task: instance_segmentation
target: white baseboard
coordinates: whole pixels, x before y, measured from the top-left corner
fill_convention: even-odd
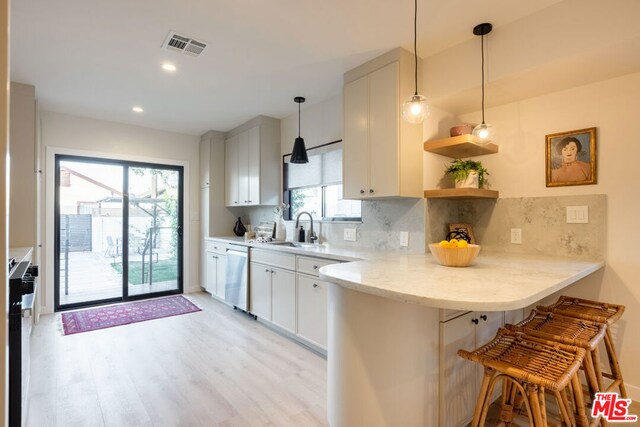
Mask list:
[[[640,387],[625,383],[625,387],[629,398],[635,402],[640,402]],[[640,415],[640,414],[636,414],[636,415]]]

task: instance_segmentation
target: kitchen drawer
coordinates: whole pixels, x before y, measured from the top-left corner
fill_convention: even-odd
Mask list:
[[[282,252],[251,248],[250,255],[251,262],[256,262],[295,271],[295,255]]]
[[[331,260],[327,260],[309,257],[303,256],[297,256],[297,265],[296,270],[297,272],[312,275],[317,277],[319,275],[318,270],[322,267],[328,265],[339,263],[339,261]]]
[[[219,241],[215,241],[207,240],[206,243],[206,250],[209,252],[213,252],[219,254],[225,254],[228,245]]]
[[[469,310],[458,310],[444,309],[440,309],[439,312],[440,322],[445,322],[449,321],[469,312]]]

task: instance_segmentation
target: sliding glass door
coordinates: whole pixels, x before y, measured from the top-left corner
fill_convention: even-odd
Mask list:
[[[182,292],[183,167],[58,155],[56,161],[55,233],[55,310],[62,310],[85,306]]]
[[[179,170],[163,168],[135,166],[129,168],[129,214],[128,235],[129,239],[128,288],[128,295],[140,295],[163,291],[178,290],[181,269],[178,249],[181,238],[181,222],[179,206],[181,177]]]

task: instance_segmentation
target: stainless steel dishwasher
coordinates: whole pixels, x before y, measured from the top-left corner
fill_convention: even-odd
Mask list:
[[[248,309],[248,270],[249,266],[248,261],[248,247],[244,246],[230,244],[226,252],[226,273],[225,296],[225,301],[237,308],[247,312]]]

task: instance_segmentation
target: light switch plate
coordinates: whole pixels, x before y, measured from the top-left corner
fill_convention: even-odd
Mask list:
[[[522,244],[522,230],[519,228],[512,228],[511,231],[511,243],[514,244]]]
[[[588,210],[588,206],[566,206],[566,223],[588,223],[589,221]]]
[[[401,231],[403,232],[400,232],[400,241],[399,243],[401,247],[408,247],[409,245],[409,233],[405,231]]]
[[[347,241],[356,241],[356,229],[350,228],[345,228],[344,231],[344,240]]]

